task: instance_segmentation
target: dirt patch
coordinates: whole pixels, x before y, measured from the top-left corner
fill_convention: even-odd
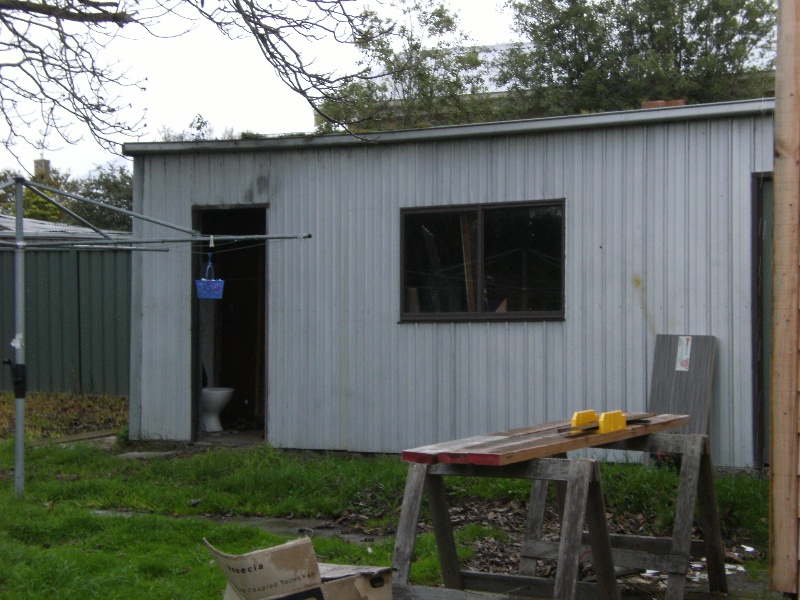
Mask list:
[[[128,398],[112,396],[93,396],[78,394],[49,394],[29,393],[25,399],[25,418],[26,438],[31,439],[47,439],[65,436],[70,436],[103,430],[122,430],[128,423]],[[14,435],[15,423],[15,399],[11,393],[2,393],[0,397],[0,439],[6,439]]]
[[[470,542],[475,555],[466,564],[467,569],[482,572],[515,574],[519,572],[519,560],[527,514],[525,505],[518,502],[502,503],[477,500],[467,501],[459,500],[458,506],[451,506],[451,519],[456,530],[476,523],[493,532]],[[730,598],[782,598],[782,594],[770,593],[768,575],[763,565],[766,551],[739,541],[730,541],[726,548],[726,572]],[[624,597],[639,598],[664,598],[666,591],[667,574],[655,572],[631,572],[617,578]],[[686,584],[687,598],[701,600],[720,597],[708,591],[707,575],[704,562],[692,562]],[[617,517],[609,516],[609,527],[612,533],[650,535],[654,534],[634,515],[622,515]],[[335,523],[335,527],[351,534],[363,533],[358,519],[350,519],[343,514]],[[559,529],[557,515],[551,510],[546,514],[544,533],[545,538],[557,539]],[[554,577],[557,567],[556,561],[539,561],[535,575],[542,577]],[[586,563],[581,574],[582,579],[593,580],[592,564]],[[420,522],[420,531],[432,531],[430,523]],[[314,535],[313,528],[308,535]]]
[[[496,535],[482,537],[471,542],[474,557],[465,565],[466,569],[483,572],[516,574],[519,570],[519,558],[525,522],[525,508],[515,503],[505,507],[496,503],[474,502],[463,508],[451,508],[454,527],[460,529],[481,514],[482,524],[498,531]],[[351,542],[368,544],[382,541],[395,532],[388,530],[364,529],[361,518],[356,515],[341,515],[338,519],[271,519],[260,517],[214,516],[203,517],[222,522],[233,522],[262,528],[277,534],[290,536],[328,537],[336,536]],[[760,565],[762,557],[761,551],[746,545],[736,544],[727,549],[728,558],[726,566],[729,593],[727,597],[737,599],[780,599],[783,595],[769,592],[768,576]],[[617,579],[623,598],[665,598],[666,592],[667,574],[648,572],[628,572]],[[705,566],[702,561],[693,563],[686,581],[686,598],[690,600],[712,600],[721,596],[709,593]],[[557,566],[554,561],[541,561],[537,569],[537,577],[555,577]],[[590,581],[594,577],[589,563],[581,574],[582,579]],[[549,535],[555,537],[557,529],[555,522],[548,518]],[[431,531],[430,525],[422,521],[419,525],[422,531]]]

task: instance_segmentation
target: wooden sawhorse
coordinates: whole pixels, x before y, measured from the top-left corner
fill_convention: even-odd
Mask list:
[[[668,574],[666,599],[681,600],[685,597],[686,575],[691,559],[706,558],[710,592],[727,593],[728,589],[724,562],[725,556],[719,521],[708,436],[697,434],[664,434],[656,433],[596,447],[651,453],[661,452],[679,455],[681,459],[680,476],[672,538],[658,538],[628,535],[610,535],[613,563],[617,567],[655,570]],[[543,517],[546,488],[542,491],[534,485],[529,506],[529,526],[521,553],[521,573],[533,572],[537,559],[557,558],[560,549],[552,542],[541,539],[541,521]],[[699,522],[703,535],[703,540],[692,540],[692,529],[696,505],[699,505]],[[588,551],[585,538],[582,552]]]
[[[593,597],[608,599],[620,598],[616,581],[597,461],[586,459],[539,458],[501,466],[438,463],[434,464],[410,463],[394,551],[393,566],[396,570],[395,591],[398,600],[409,600],[419,597],[468,598],[475,595],[436,592],[433,588],[409,587],[409,576],[424,492],[428,494],[430,512],[445,586],[453,590],[472,590],[519,596],[550,596],[559,600]],[[565,490],[561,533],[556,552],[558,566],[555,579],[538,578],[531,575],[492,574],[460,570],[443,480],[445,476],[497,477],[562,482]],[[581,547],[586,540],[591,548],[597,584],[578,582]],[[588,527],[588,541],[583,537],[584,521]]]

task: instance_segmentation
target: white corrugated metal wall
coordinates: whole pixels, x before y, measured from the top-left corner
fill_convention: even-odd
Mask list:
[[[169,252],[135,252],[132,259],[131,408],[130,434],[135,439],[190,440],[192,432],[192,303],[195,296],[194,281],[200,274],[193,271],[192,247],[182,242],[169,245]],[[158,156],[134,160],[134,210],[151,217],[186,228],[192,227],[192,211],[195,206],[243,206],[266,203],[267,197],[262,177],[271,175],[269,156],[239,154],[224,156],[204,154],[183,156]],[[134,237],[147,239],[188,238],[185,234],[152,223],[134,220]]]
[[[716,464],[746,466],[752,464],[751,249],[751,176],[772,169],[772,120],[769,112],[761,115],[543,131],[538,133],[402,143],[251,153],[156,155],[136,158],[145,213],[189,226],[192,206],[269,202],[269,233],[311,232],[311,241],[272,242],[269,249],[268,390],[269,442],[282,447],[388,451],[569,416],[579,408],[645,410],[655,334],[710,334],[719,337],[718,374],[711,422]],[[566,318],[563,322],[441,323],[399,324],[400,208],[405,207],[547,199],[566,199]],[[143,276],[141,387],[141,437],[187,438],[190,430],[190,260],[187,253],[168,256],[138,255]],[[269,183],[254,197],[254,181],[265,176]]]

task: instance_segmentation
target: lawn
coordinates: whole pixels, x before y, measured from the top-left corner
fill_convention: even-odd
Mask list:
[[[0,597],[19,598],[218,598],[225,581],[202,542],[203,537],[225,552],[236,553],[272,546],[296,536],[280,536],[258,527],[233,522],[235,517],[254,520],[263,517],[318,518],[340,533],[358,532],[365,541],[352,541],[343,535],[311,536],[320,561],[354,564],[389,565],[407,470],[397,456],[370,456],[329,453],[280,451],[265,445],[247,449],[204,449],[178,444],[176,456],[134,460],[121,456],[130,446],[123,441],[111,451],[85,444],[37,446],[26,449],[26,484],[23,498],[16,498],[13,490],[14,440],[0,440]],[[523,517],[529,487],[524,481],[450,478],[448,490],[469,513],[453,515],[461,560],[467,564],[477,560],[488,541],[502,545]],[[678,478],[674,468],[647,468],[633,464],[605,464],[602,469],[612,530],[645,534],[664,534],[671,525],[675,510],[671,503]],[[764,549],[767,538],[768,480],[736,472],[718,476],[717,487],[724,538],[728,544],[745,544]],[[417,583],[436,584],[439,580],[433,535],[426,533],[419,538],[411,579]]]

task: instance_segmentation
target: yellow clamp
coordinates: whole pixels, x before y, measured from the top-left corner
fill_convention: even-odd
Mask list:
[[[578,428],[597,423],[598,421],[598,416],[595,410],[576,411],[573,415],[571,424],[572,428]]]
[[[626,428],[626,420],[622,410],[616,410],[618,411],[606,412],[601,415],[599,419],[599,433],[603,434],[624,429]]]

